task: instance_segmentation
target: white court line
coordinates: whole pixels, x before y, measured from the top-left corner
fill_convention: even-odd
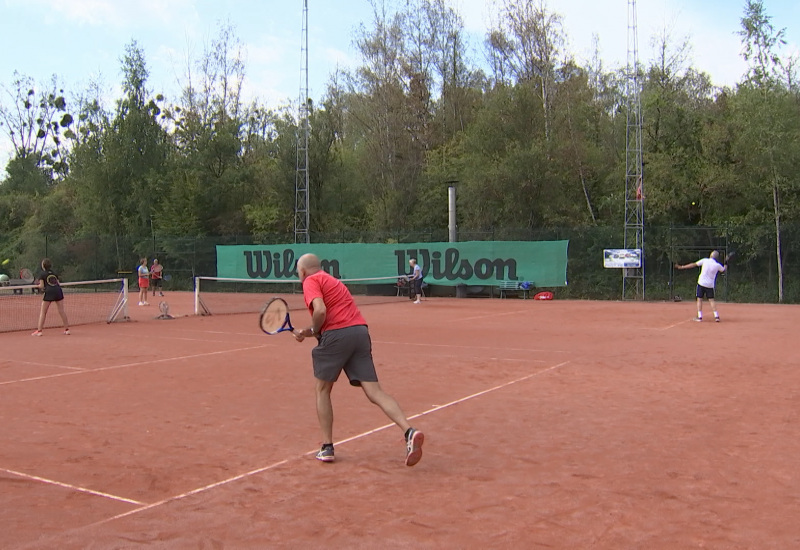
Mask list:
[[[682,321],[674,323],[668,326],[664,327],[643,327],[648,330],[663,331],[665,331],[688,322],[691,322],[691,319],[687,319]]]
[[[80,374],[89,374],[97,372],[133,367],[143,365],[150,365],[160,363],[205,357],[229,353],[233,353],[269,347],[268,345],[260,345],[228,350],[211,352],[198,354],[150,360],[111,366],[88,369],[77,372],[71,372],[54,374],[9,381],[0,382],[0,386],[24,382],[42,380],[66,376],[70,376]]]
[[[559,368],[570,363],[572,361],[565,361],[556,365],[547,368],[504,383],[493,387],[450,402],[442,405],[437,405],[427,410],[412,416],[407,419],[410,420],[428,415],[475,398],[524,381]],[[395,424],[391,423],[358,435],[336,442],[337,445],[353,441],[378,432],[395,426]],[[308,455],[313,454],[318,451],[315,450],[305,454]]]
[[[520,313],[530,313],[530,310],[518,310],[516,311],[506,312],[489,314],[485,315],[469,317],[465,318],[460,318],[452,319],[452,321],[468,321],[480,319],[485,319],[493,317],[505,316],[510,315],[514,315]]]
[[[13,359],[8,360],[17,363],[21,363],[30,365],[52,367],[52,368],[65,369],[79,371],[84,371],[89,370],[85,368],[60,365],[28,361]]]
[[[87,526],[90,527],[103,524],[155,508],[159,506],[213,489],[275,468],[291,461],[296,459],[287,459],[211,484],[171,497],[122,513]],[[409,420],[425,416],[452,406],[524,381],[567,365],[571,361],[566,361],[536,372],[450,402],[443,405],[439,405],[410,417]],[[391,423],[336,442],[335,445],[340,445],[360,439],[394,426],[395,424]],[[304,454],[303,457],[315,454],[319,450],[315,449]]]
[[[122,513],[89,525],[89,527],[103,524],[148,510],[170,502],[176,501],[214,488],[270,470],[289,462],[289,458],[281,461],[217,482],[156,502]]]
[[[142,505],[145,503],[131,499],[74,485],[61,482],[37,476],[0,467],[0,471],[6,472],[19,477],[61,487],[85,493],[127,503],[138,505]]]
[[[476,346],[464,345],[442,344],[434,344],[410,342],[384,341],[379,340],[373,340],[374,343],[394,345],[410,346],[429,347],[464,349],[491,350],[495,351],[499,348],[496,346]],[[513,348],[503,347],[502,349],[506,351],[534,352],[551,353],[572,353],[571,351],[559,350],[552,350],[533,348]]]
[[[155,336],[147,336],[148,340],[158,338],[167,340],[188,341],[193,341],[215,343],[230,343],[230,340],[218,340],[206,338],[194,337],[195,338],[188,337],[172,336],[162,335],[158,336],[154,335]],[[234,333],[224,333],[230,336],[255,336],[254,334]],[[274,344],[264,344],[267,345],[274,346]]]
[[[503,361],[512,362],[531,363],[535,362],[540,363],[545,363],[549,361],[541,359],[519,358],[487,357],[471,357],[470,361],[475,359],[485,361]],[[463,362],[464,358],[463,355],[457,355],[446,354],[442,355],[430,355],[426,358],[435,359],[452,358]]]

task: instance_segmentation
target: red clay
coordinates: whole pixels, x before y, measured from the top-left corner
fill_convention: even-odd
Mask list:
[[[258,330],[256,314],[191,318],[192,295],[171,293],[166,297],[177,320],[156,321],[158,299],[148,308],[131,306],[132,323],[78,326],[69,337],[52,330],[35,339],[26,332],[1,334],[0,383],[0,545],[4,548],[296,548],[323,544],[346,548],[788,548],[800,546],[800,483],[796,474],[800,371],[792,343],[800,312],[797,306],[718,304],[724,322],[691,323],[692,303],[544,302],[514,299],[430,299],[418,306],[407,302],[365,306],[381,382],[426,434],[423,460],[414,468],[405,467],[403,437],[359,391],[341,382],[334,390],[336,463],[324,464],[312,459],[319,442],[310,369],[310,341],[299,344],[289,335],[265,336]],[[295,325],[307,324],[307,312],[293,312]]]

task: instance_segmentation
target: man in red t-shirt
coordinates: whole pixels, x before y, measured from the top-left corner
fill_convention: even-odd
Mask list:
[[[307,337],[314,336],[318,339],[318,344],[312,351],[312,360],[316,386],[316,404],[318,417],[323,436],[323,445],[315,458],[325,462],[334,462],[333,433],[333,412],[330,392],[343,369],[352,386],[360,386],[369,400],[381,408],[386,415],[403,430],[406,442],[406,466],[414,466],[422,457],[423,433],[411,427],[407,418],[394,398],[384,392],[379,384],[371,352],[371,342],[366,321],[361,314],[346,286],[340,281],[322,270],[319,258],[312,254],[305,254],[297,261],[297,272],[302,283],[305,302],[311,314],[311,325],[307,328],[293,331],[296,339],[301,342]]]

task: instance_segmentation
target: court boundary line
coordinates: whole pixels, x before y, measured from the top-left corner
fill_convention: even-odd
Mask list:
[[[401,342],[372,339],[373,343],[391,345],[413,346],[426,347],[452,348],[463,349],[493,350],[497,350],[497,346],[479,346],[463,345],[441,344],[433,344],[413,342]],[[530,352],[553,353],[572,353],[572,351],[562,350],[550,350],[538,348],[517,348],[503,347],[503,350],[508,351]]]
[[[54,368],[61,369],[65,369],[79,371],[85,371],[89,369],[80,367],[76,367],[61,365],[46,363],[42,363],[38,362],[21,360],[15,359],[9,359],[9,361],[22,364]]]
[[[493,317],[505,316],[509,315],[513,315],[521,313],[528,313],[528,310],[515,310],[517,311],[495,313],[477,316],[462,318],[453,319],[453,321],[468,321],[480,319],[485,319]]]
[[[278,467],[290,461],[292,459],[285,459],[278,462],[243,473],[228,479],[223,480],[177,495],[152,503],[144,505],[140,507],[102,520],[83,527],[91,527],[100,525],[135,514],[152,509],[161,505],[186,498],[195,494],[208,491],[214,488],[228,484]]]
[[[661,331],[665,331],[670,329],[692,321],[692,319],[686,319],[672,324],[665,327],[643,327],[647,330]]]
[[[84,374],[88,374],[106,371],[167,362],[171,361],[191,359],[211,356],[229,353],[237,353],[243,351],[248,351],[266,347],[270,347],[267,343],[260,345],[197,354],[166,358],[162,358],[110,366],[63,373],[60,373],[0,382],[0,386],[33,381]]]
[[[135,505],[144,505],[145,503],[124,497],[71,484],[17,471],[2,467],[0,467],[0,471],[8,473],[22,478],[76,491],[106,498]]]
[[[495,386],[453,401],[440,405],[436,405],[427,410],[409,417],[408,420],[416,419],[484,395],[516,384],[557,369],[570,363],[571,359],[510,381]],[[347,443],[387,429],[396,426],[393,422],[368,431],[336,442],[337,445]],[[303,456],[314,454],[319,450],[312,450]]]
[[[198,494],[268,471],[288,463],[318,453],[318,448],[301,455],[289,458],[222,480],[149,504],[128,511],[87,525],[81,528],[89,528],[127,517],[176,501]],[[408,421],[425,416],[504,388],[511,386],[552,371],[571,363],[571,359],[546,368],[452,401],[442,405],[437,405],[427,410],[408,417]],[[336,442],[335,445],[342,445],[371,435],[395,426],[394,422],[379,427]]]

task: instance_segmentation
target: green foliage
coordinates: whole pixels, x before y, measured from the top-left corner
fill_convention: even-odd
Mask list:
[[[355,36],[362,63],[351,73],[335,74],[319,103],[308,100],[308,194],[312,240],[379,242],[407,242],[448,239],[448,185],[457,187],[459,239],[570,238],[569,297],[618,297],[621,283],[619,272],[597,268],[603,248],[621,247],[624,216],[626,121],[625,74],[605,71],[599,61],[579,65],[569,54],[559,15],[536,1],[502,2],[494,30],[487,39],[488,77],[470,59],[460,15],[443,0],[373,3],[372,20]],[[169,99],[149,88],[145,53],[132,41],[121,56],[122,96],[106,109],[99,84],[72,100],[54,81],[45,87],[17,74],[0,101],[0,129],[12,138],[16,153],[0,186],[0,228],[4,249],[32,266],[45,251],[76,276],[108,275],[135,265],[137,256],[159,253],[189,280],[194,272],[212,270],[214,242],[280,242],[293,239],[300,123],[296,106],[270,110],[256,98],[247,106],[241,96],[245,68],[241,47],[230,25],[223,24],[200,57],[189,61],[180,97]],[[748,266],[727,278],[732,296],[754,299],[800,300],[796,256],[800,222],[800,99],[790,64],[779,55],[784,32],[775,28],[760,1],[747,0],[740,34],[749,70],[737,87],[721,90],[687,61],[686,46],[661,37],[657,57],[641,68],[648,295],[660,300],[693,282],[669,279],[675,246],[670,227],[718,227]],[[717,246],[707,231],[686,232],[686,247]]]

